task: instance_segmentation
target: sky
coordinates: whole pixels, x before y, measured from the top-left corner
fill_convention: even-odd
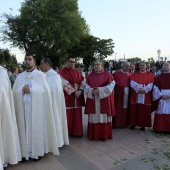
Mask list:
[[[115,44],[114,53],[109,59],[129,58],[138,57],[147,60],[147,58],[153,57],[156,61],[158,58],[157,50],[160,49],[161,51],[161,57],[167,57],[170,61],[170,9],[169,11],[170,4],[170,0],[78,0],[79,10],[89,26],[90,32],[93,36],[98,37],[102,39],[107,39],[111,38]],[[22,0],[1,0],[0,13],[1,14],[5,12],[8,13],[10,12],[9,8],[13,8],[13,14],[16,14],[21,5]],[[16,54],[18,61],[22,60],[20,56],[24,54],[16,49],[11,52]],[[3,48],[7,46],[0,42],[0,47]]]

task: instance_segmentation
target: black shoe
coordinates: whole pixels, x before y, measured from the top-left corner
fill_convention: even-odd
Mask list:
[[[38,157],[38,159],[30,158],[30,160],[34,161],[32,162],[37,162],[41,160],[41,157]]]
[[[135,129],[135,126],[130,126],[129,129]]]
[[[102,141],[107,141],[105,139],[101,138],[99,139]]]
[[[21,163],[25,163],[27,161],[26,158],[22,158]]]
[[[141,131],[145,131],[145,127],[141,127]]]

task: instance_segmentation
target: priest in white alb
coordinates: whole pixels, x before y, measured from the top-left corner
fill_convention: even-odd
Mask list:
[[[16,115],[20,140],[21,148],[21,152],[23,161],[30,159],[29,158],[35,161],[39,160],[45,153],[51,152],[55,155],[59,155],[57,137],[55,131],[55,126],[52,107],[52,102],[51,97],[50,90],[45,74],[35,69],[35,60],[32,54],[27,54],[25,57],[24,62],[26,70],[18,75],[13,87],[13,91],[15,106]]]
[[[2,162],[1,155],[0,158],[0,170],[3,170]]]
[[[68,130],[67,124],[66,109],[65,101],[64,96],[62,84],[62,82],[59,74],[55,72],[52,68],[52,64],[50,60],[51,59],[45,58],[41,60],[40,67],[41,71],[42,71],[46,74],[48,82],[49,83],[52,97],[53,111],[55,123],[56,129],[57,138],[58,142],[58,146],[61,147],[65,144],[65,145],[69,145]]]
[[[2,166],[2,163],[4,167],[7,167],[8,164],[17,164],[20,160],[21,162],[21,154],[19,140],[18,132],[15,114],[14,109],[13,97],[12,95],[11,86],[6,69],[4,69],[1,65],[0,68],[0,155],[1,161],[0,166]]]

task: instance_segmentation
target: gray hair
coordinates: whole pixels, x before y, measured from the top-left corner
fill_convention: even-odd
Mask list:
[[[103,65],[103,61],[99,60],[96,60],[92,63],[94,64],[98,62],[102,65]]]
[[[121,63],[121,67],[122,67],[126,64],[128,63],[131,64],[127,61],[125,61]]]

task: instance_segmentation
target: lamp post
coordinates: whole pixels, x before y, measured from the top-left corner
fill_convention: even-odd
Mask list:
[[[115,62],[116,60],[116,54],[118,53],[115,53]]]
[[[157,51],[158,57],[158,61],[160,61],[160,57],[161,51],[159,48]]]

